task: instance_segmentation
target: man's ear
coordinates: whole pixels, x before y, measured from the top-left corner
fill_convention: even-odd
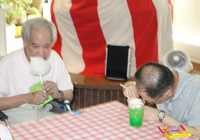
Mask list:
[[[172,90],[170,89],[169,89],[163,94],[166,96],[171,97],[173,94]]]
[[[22,38],[23,42],[23,43],[24,48],[27,44],[27,43],[24,38],[23,40]]]

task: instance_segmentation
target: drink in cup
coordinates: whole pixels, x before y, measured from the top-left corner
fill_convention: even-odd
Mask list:
[[[134,127],[140,127],[142,126],[143,118],[144,108],[144,104],[142,100],[140,99],[131,99],[128,104],[129,108],[129,117],[130,125]]]

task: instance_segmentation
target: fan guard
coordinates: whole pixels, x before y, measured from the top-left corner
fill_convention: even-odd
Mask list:
[[[193,68],[193,66],[190,59],[189,55],[184,51],[182,50],[178,50],[174,49],[176,50],[171,50],[166,53],[164,57],[164,65],[168,66],[171,70],[178,70],[186,72],[190,72]]]

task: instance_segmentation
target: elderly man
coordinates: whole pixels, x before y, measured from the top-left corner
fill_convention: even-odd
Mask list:
[[[189,74],[178,71],[172,71],[168,68],[160,64],[154,63],[147,63],[137,70],[134,77],[135,78],[136,86],[135,84],[136,89],[133,88],[133,82],[128,82],[124,85],[128,87],[129,93],[131,97],[140,97],[145,100],[148,106],[145,106],[144,119],[151,120],[158,120],[168,125],[182,125],[196,137],[200,140],[200,76],[194,75]],[[157,109],[149,106],[155,105],[156,104]],[[127,93],[124,89],[124,95],[127,96]]]
[[[51,50],[51,47],[54,43],[57,37],[57,32],[55,26],[50,22],[45,19],[41,18],[38,18],[29,20],[23,25],[22,32],[22,36],[24,48],[13,53],[3,58],[0,62],[0,109],[9,116],[9,121],[12,125],[48,116],[53,114],[48,108],[42,107],[38,108],[38,104],[42,103],[47,99],[49,94],[52,98],[57,99],[61,101],[66,99],[71,101],[73,97],[73,85],[69,74],[61,58],[55,51]],[[39,76],[34,76],[30,74],[30,57],[41,57],[45,59],[51,66],[50,72],[43,77],[44,82],[41,86],[44,91],[38,90],[31,92],[29,88],[31,87],[40,81]]]

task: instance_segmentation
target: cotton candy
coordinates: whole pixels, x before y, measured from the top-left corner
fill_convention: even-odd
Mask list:
[[[31,57],[30,68],[30,73],[35,76],[43,76],[49,73],[51,67],[49,63],[41,57]]]

